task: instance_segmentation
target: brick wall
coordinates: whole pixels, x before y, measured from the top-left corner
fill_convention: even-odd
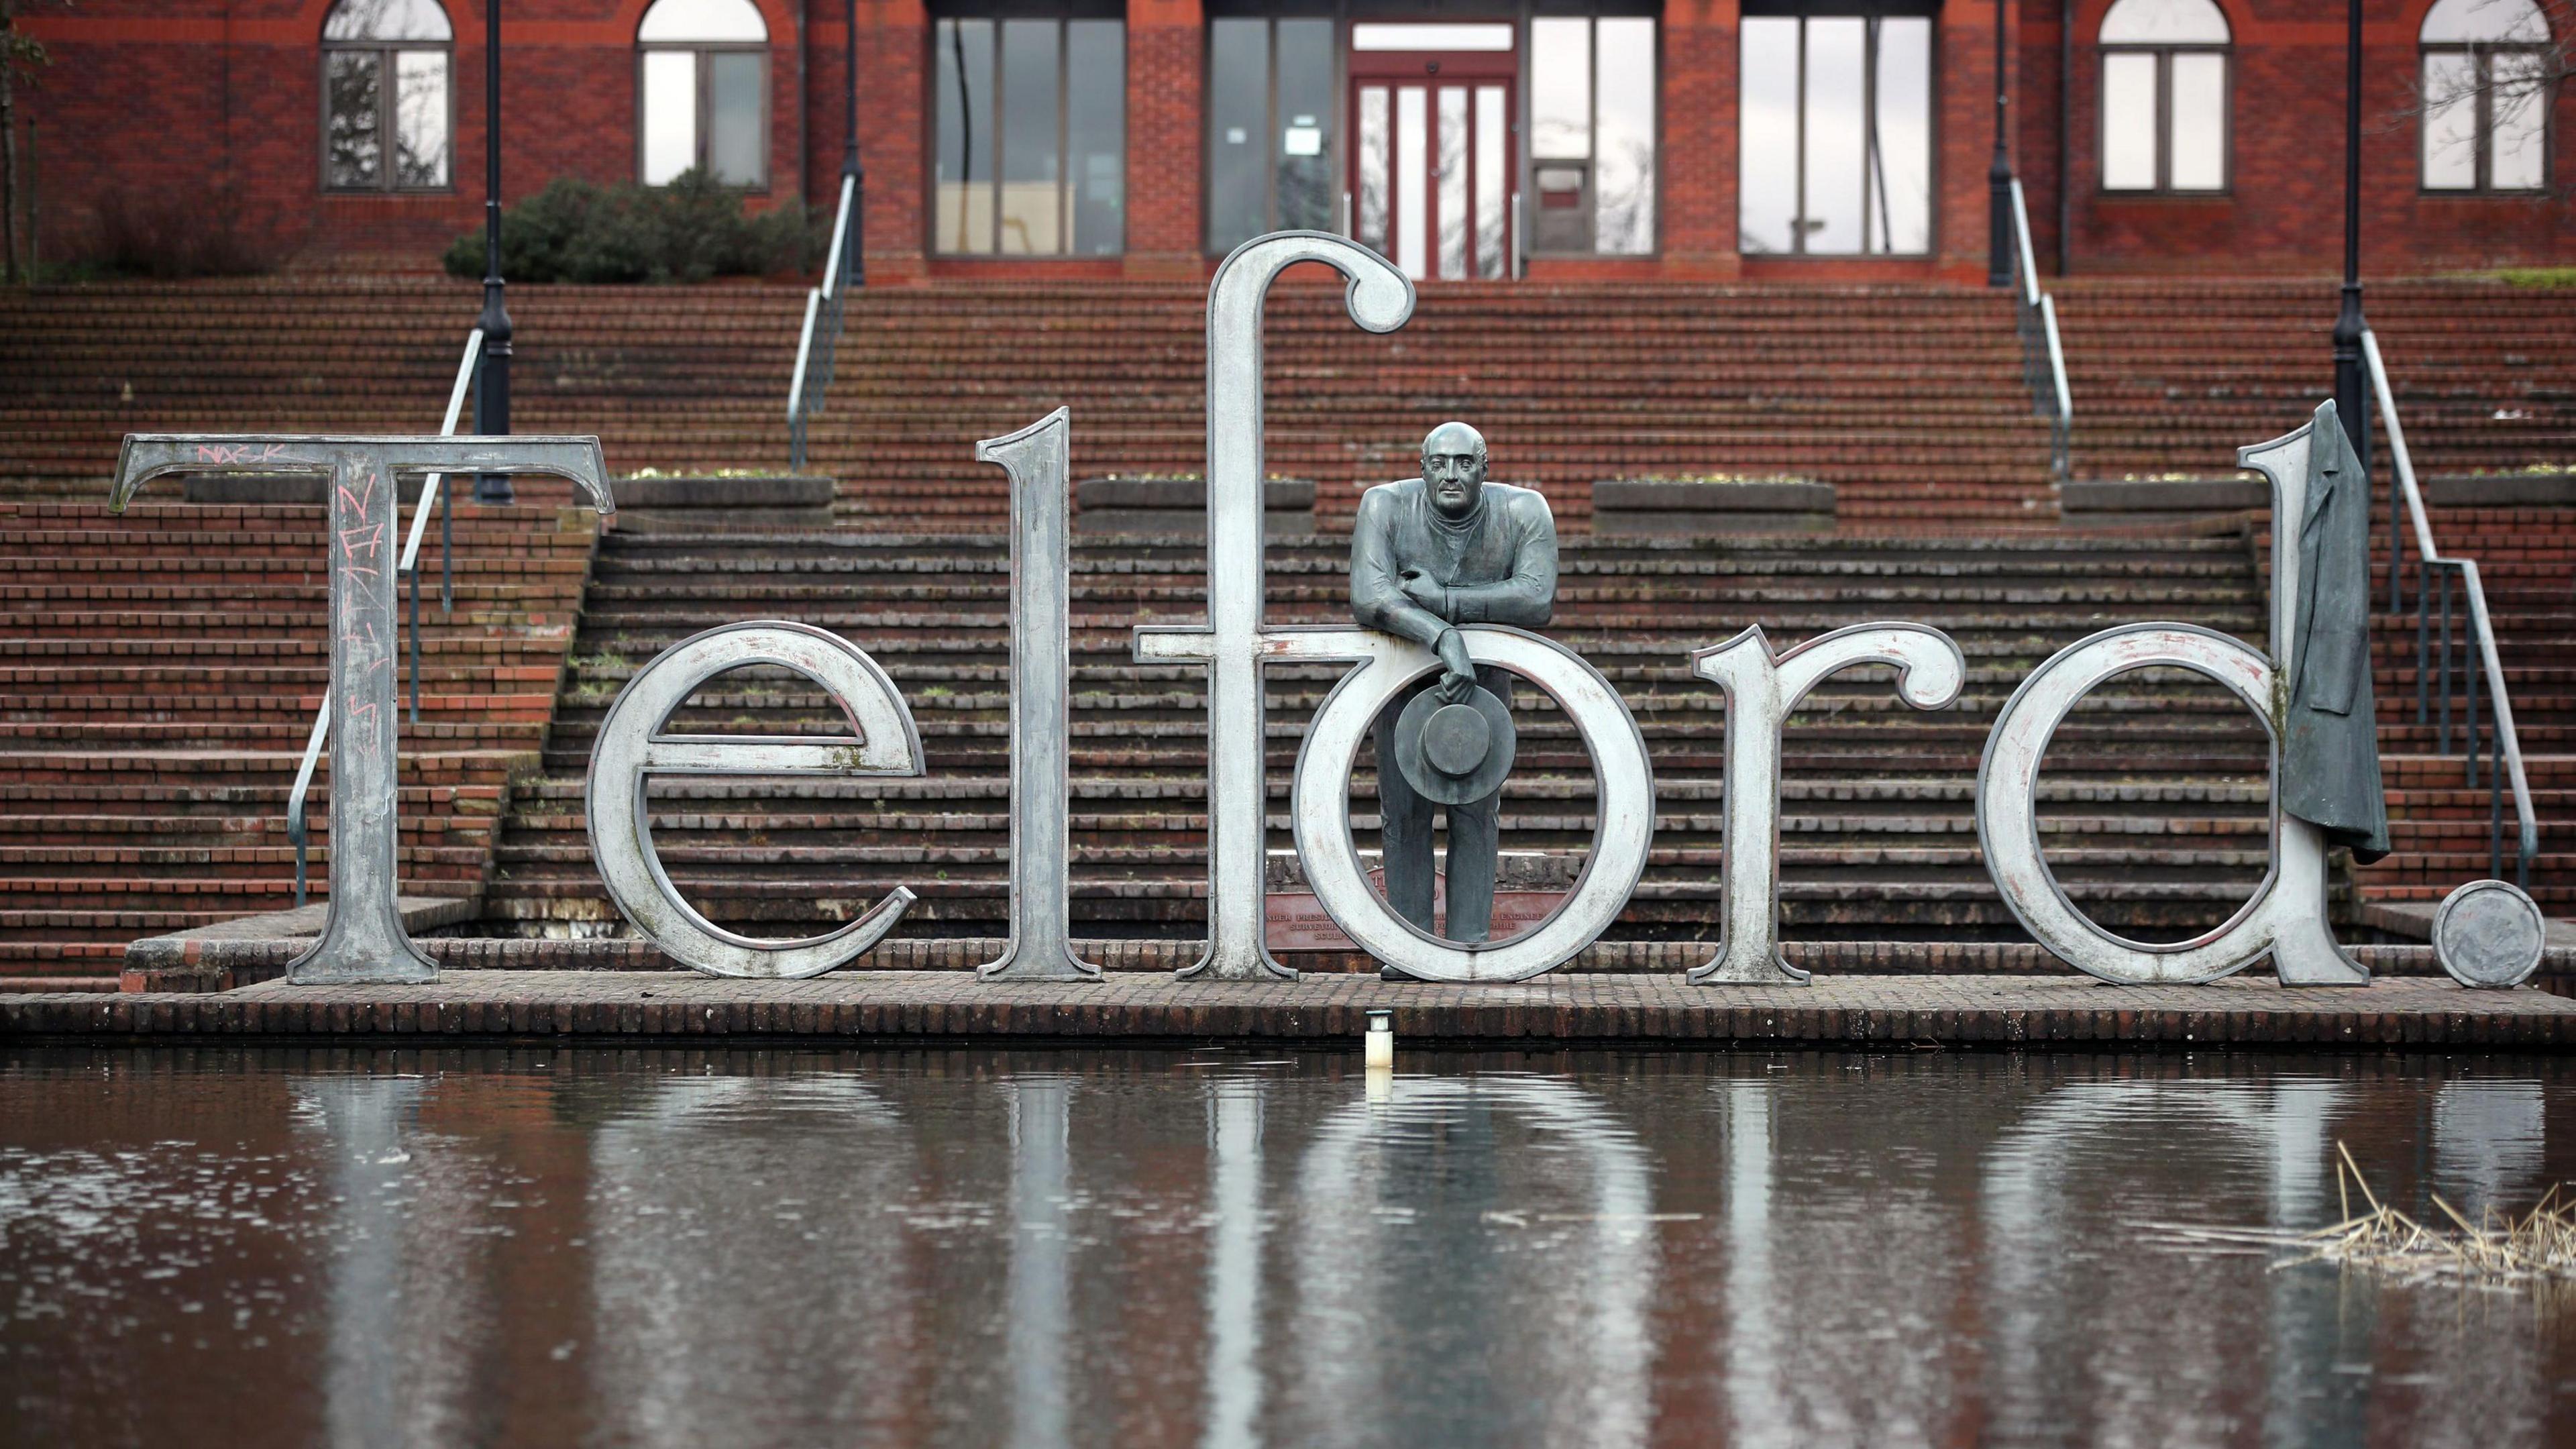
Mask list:
[[[241,227],[318,262],[354,257],[431,267],[446,240],[481,223],[482,6],[453,0],[456,185],[430,195],[332,195],[319,187],[318,39],[329,0],[87,0],[25,19],[57,58],[23,102],[38,129],[45,252],[60,259],[91,242],[99,208],[117,194],[157,207],[220,208]],[[2067,155],[2073,268],[2080,272],[2329,271],[2340,258],[2342,33],[2339,17],[2309,0],[2220,0],[2234,29],[2232,191],[2208,198],[2103,196],[2098,190],[2098,27],[2110,0],[2071,0],[2075,40]],[[1738,0],[1669,0],[1665,16],[1661,258],[1546,263],[1544,274],[1980,278],[1985,271],[1995,0],[1950,0],[1939,20],[1935,245],[1928,261],[1742,261],[1736,250]],[[2417,131],[2409,107],[2425,0],[2368,0],[2365,267],[2376,274],[2576,259],[2568,202],[2424,195],[2417,186]],[[512,0],[505,32],[505,196],[520,198],[561,173],[614,182],[636,174],[636,31],[648,0]],[[1121,263],[941,262],[984,275],[1201,275],[1203,19],[1199,0],[1133,0],[1128,13],[1129,148],[1126,256]],[[860,0],[861,124],[868,185],[864,235],[874,281],[928,276],[923,208],[928,17],[922,0]],[[827,207],[836,195],[844,132],[841,6],[829,0],[758,0],[770,29],[770,203],[798,190]],[[2058,245],[2059,0],[2002,0],[2011,34],[2012,143],[2044,265]],[[2576,147],[2553,145],[2556,184],[2576,191]],[[2576,127],[2576,95],[2561,96],[2554,124]]]
[[[2072,120],[2066,146],[2072,205],[2071,268],[2077,272],[2333,271],[2341,262],[2346,33],[2341,8],[2302,0],[2220,0],[2233,34],[2231,188],[2224,197],[2121,197],[2099,192],[2100,59],[2094,43],[2111,0],[2073,0]],[[2419,68],[2417,37],[2431,0],[2364,0],[2363,224],[2365,273],[2422,272],[2513,263],[2576,260],[2576,233],[2563,192],[2576,187],[2576,159],[2566,141],[2576,123],[2576,94],[2561,92],[2553,117],[2552,182],[2562,196],[2528,199],[2428,195],[2419,186],[2420,129],[2410,112]],[[2043,258],[2052,259],[2056,242],[2056,86],[2061,64],[2056,6],[2036,6],[2021,32],[2020,71],[2028,80],[2017,132]]]

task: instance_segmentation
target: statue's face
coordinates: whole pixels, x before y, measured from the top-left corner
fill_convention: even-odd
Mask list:
[[[1457,519],[1473,512],[1480,496],[1488,464],[1482,449],[1467,443],[1454,443],[1436,434],[1426,445],[1421,472],[1435,507],[1446,516]]]

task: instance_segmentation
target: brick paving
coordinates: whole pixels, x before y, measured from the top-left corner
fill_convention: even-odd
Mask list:
[[[137,1043],[288,1038],[393,1041],[458,1038],[803,1040],[930,1037],[1036,1041],[1174,1039],[1330,1040],[1359,1034],[1368,1008],[1393,1008],[1399,1037],[1410,1042],[1617,1041],[1720,1045],[1815,1043],[1988,1046],[2324,1046],[2411,1049],[2576,1046],[2576,1001],[2536,990],[2469,992],[2445,980],[2383,979],[2365,988],[2288,990],[2252,975],[2205,987],[2114,987],[2084,978],[1819,976],[1810,987],[1693,987],[1678,975],[1585,974],[1491,987],[1386,982],[1364,974],[1311,975],[1294,982],[1207,984],[1136,972],[1093,983],[986,983],[965,972],[849,971],[801,982],[747,982],[671,973],[482,970],[423,986],[312,987],[269,982],[221,994],[32,995],[0,999],[0,1039],[85,1038]]]

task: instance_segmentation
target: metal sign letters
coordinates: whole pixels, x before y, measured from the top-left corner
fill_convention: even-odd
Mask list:
[[[434,980],[436,967],[407,937],[397,905],[396,573],[401,545],[397,527],[397,477],[417,474],[534,473],[570,478],[603,514],[613,509],[595,437],[133,435],[124,440],[109,507],[119,512],[151,478],[180,473],[320,474],[326,480],[332,725],[329,890],[327,922],[317,942],[289,966],[290,978],[299,982],[390,983]]]
[[[1287,266],[1314,261],[1342,273],[1350,319],[1375,334],[1402,327],[1416,304],[1411,282],[1377,254],[1330,234],[1291,231],[1246,242],[1216,272],[1207,317],[1208,611],[1205,625],[1135,627],[1137,660],[1203,666],[1208,674],[1209,944],[1185,977],[1243,981],[1294,975],[1265,947],[1264,666],[1270,663],[1350,663],[1307,727],[1293,777],[1291,812],[1296,853],[1323,910],[1395,976],[1458,982],[1522,981],[1567,963],[1615,923],[1638,885],[1653,839],[1656,793],[1644,738],[1616,688],[1581,656],[1534,631],[1477,622],[1442,626],[1435,647],[1366,627],[1265,625],[1261,310],[1271,284]],[[2369,976],[2334,940],[2327,917],[2325,832],[2277,809],[2283,680],[2292,677],[2300,531],[2275,528],[2270,635],[2275,655],[2195,625],[2147,622],[2111,629],[2063,649],[2020,684],[1992,726],[1978,778],[1975,810],[1986,866],[2005,903],[2038,942],[2079,970],[2125,984],[2208,982],[2270,957],[2284,985],[2361,985]],[[845,964],[883,939],[915,897],[901,887],[838,932],[799,941],[762,940],[723,930],[681,896],[653,849],[648,792],[655,775],[915,777],[925,766],[909,708],[885,672],[848,640],[796,622],[754,621],[714,628],[675,645],[634,677],[602,723],[589,772],[588,829],[602,881],[629,922],[691,968],[728,977],[805,977]],[[2225,686],[2267,723],[2276,743],[2270,875],[2233,920],[2196,940],[2154,945],[2112,935],[2081,912],[2048,869],[2039,835],[2038,774],[2053,733],[2087,693],[2112,676],[2142,667],[2193,670]],[[1584,868],[1558,909],[1534,927],[1497,942],[1446,940],[1403,918],[1370,883],[1350,833],[1352,769],[1363,741],[1390,702],[1435,671],[1454,682],[1471,664],[1506,671],[1544,691],[1579,732],[1596,774],[1597,827]],[[415,981],[435,973],[404,935],[395,905],[394,478],[402,472],[545,472],[572,478],[609,509],[596,440],[584,438],[135,437],[125,442],[115,506],[151,477],[178,471],[320,472],[330,477],[332,688],[337,715],[329,925],[294,969],[298,981]],[[1011,477],[1011,938],[982,974],[1000,980],[1097,978],[1070,937],[1069,416],[1063,409],[974,451]],[[1689,657],[1726,698],[1723,899],[1719,951],[1689,977],[1707,984],[1801,983],[1777,946],[1777,834],[1783,725],[1822,680],[1856,664],[1892,665],[1899,699],[1921,711],[1955,704],[1967,674],[1957,643],[1920,623],[1874,623],[1828,632],[1777,655],[1758,627]],[[670,733],[670,722],[709,679],[746,665],[785,668],[820,686],[851,721],[853,736],[829,740]],[[2309,426],[2238,455],[2272,480],[2276,519],[2303,517],[2312,429],[2336,426],[2327,408]],[[1450,599],[1445,582],[1413,580],[1425,598]]]

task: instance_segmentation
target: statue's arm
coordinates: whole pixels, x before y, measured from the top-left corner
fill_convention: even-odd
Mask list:
[[[1491,623],[1533,628],[1543,627],[1551,621],[1558,566],[1558,549],[1551,511],[1543,497],[1534,492],[1518,500],[1511,520],[1517,535],[1512,576],[1492,584],[1453,586],[1448,593],[1457,623]]]
[[[1403,589],[1393,554],[1391,501],[1373,489],[1365,494],[1354,526],[1350,575],[1352,614],[1357,623],[1437,649],[1439,639],[1451,625],[1414,602]]]

